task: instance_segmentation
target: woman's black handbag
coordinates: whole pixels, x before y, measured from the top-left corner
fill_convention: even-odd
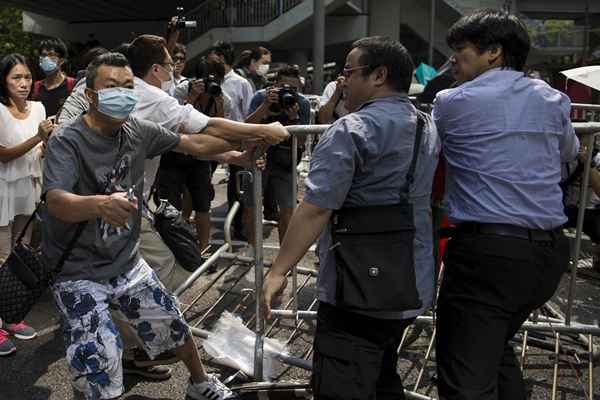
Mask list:
[[[174,255],[179,264],[188,271],[193,272],[202,265],[203,261],[198,246],[197,237],[193,228],[185,222],[181,212],[165,199],[160,199],[160,205],[154,213],[154,226],[165,243]]]
[[[424,119],[418,112],[417,129],[411,162],[406,178],[406,183],[401,190],[401,200],[399,204],[361,207],[347,207],[333,212],[331,221],[332,249],[334,253],[336,265],[336,305],[351,310],[368,312],[377,311],[403,311],[417,309],[422,306],[416,285],[414,254],[415,229],[413,208],[409,201],[410,187],[414,180],[414,173],[424,127]]]
[[[7,323],[17,323],[22,321],[47,288],[52,285],[56,277],[60,273],[65,262],[85,226],[86,222],[79,223],[75,233],[54,269],[48,266],[41,254],[40,250],[32,247],[22,241],[24,234],[37,214],[39,205],[27,222],[24,228],[18,237],[15,245],[10,254],[0,268],[0,318]]]

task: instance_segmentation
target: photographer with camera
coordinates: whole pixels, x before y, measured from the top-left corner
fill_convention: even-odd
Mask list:
[[[217,41],[209,50],[206,60],[223,63],[225,70],[225,75],[222,86],[224,91],[231,99],[232,105],[230,119],[234,121],[244,121],[249,112],[250,103],[254,94],[254,90],[249,81],[238,74],[234,71],[233,67],[235,59],[235,53],[233,45],[227,42]],[[227,190],[227,199],[230,209],[236,201],[240,201],[237,191],[236,182],[236,174],[243,169],[235,164],[229,164],[229,178]],[[232,229],[235,238],[243,240],[248,240],[243,233],[242,221],[243,207],[234,218]]]
[[[191,209],[195,210],[194,221],[198,237],[199,249],[201,253],[208,247],[210,235],[210,208],[214,195],[211,179],[212,175],[211,161],[202,160],[190,155],[173,152],[169,152],[161,158],[158,183],[158,192],[161,198],[165,198],[179,210],[185,209],[185,194],[187,190],[191,199]],[[198,65],[197,76],[202,78],[184,82],[184,86],[188,88],[187,101],[199,111],[210,117],[216,117],[223,118],[231,113],[231,101],[223,92],[220,85],[225,75],[223,64],[215,62],[203,62]]]
[[[308,125],[310,121],[310,103],[299,91],[301,84],[298,70],[290,66],[284,66],[277,74],[274,86],[257,92],[252,100],[250,107],[250,114],[246,120],[247,123],[263,123],[280,122],[283,126],[294,125]],[[271,146],[267,151],[266,168],[263,172],[263,192],[271,189],[280,210],[278,230],[280,243],[282,242],[294,209],[296,199],[292,197],[292,174],[297,172],[292,164],[291,139],[275,146]],[[249,228],[249,243],[255,244],[251,219],[252,212],[251,208],[253,204],[247,204],[249,206],[244,212],[245,225]],[[300,160],[304,142],[301,138],[298,145],[298,160]],[[253,203],[253,199],[248,202]]]
[[[332,123],[338,119],[349,113],[344,104],[344,87],[345,79],[343,75],[340,75],[335,81],[331,81],[325,88],[320,100],[320,108],[318,114],[318,121],[323,124]]]

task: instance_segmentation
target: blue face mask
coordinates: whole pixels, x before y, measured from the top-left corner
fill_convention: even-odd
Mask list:
[[[112,118],[122,120],[126,119],[136,106],[138,99],[134,92],[134,89],[119,87],[103,89],[97,91],[98,99],[98,106],[97,110],[101,113]]]
[[[39,65],[45,74],[49,74],[57,70],[58,66],[58,65],[57,61],[56,61],[51,58],[47,56],[43,57],[40,57],[40,61]]]

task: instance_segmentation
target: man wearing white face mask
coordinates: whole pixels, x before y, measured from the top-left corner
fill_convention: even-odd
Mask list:
[[[62,70],[67,58],[67,49],[65,44],[59,39],[49,39],[41,42],[38,49],[40,54],[39,66],[45,75],[45,79],[41,80],[35,82],[32,95],[33,99],[42,102],[48,116],[55,116],[59,111],[68,96],[71,92],[75,84],[75,78],[67,77]]]
[[[172,349],[191,374],[187,397],[196,400],[219,400],[232,398],[232,393],[214,376],[207,374],[200,360],[196,346],[175,298],[165,288],[139,252],[139,242],[145,180],[144,161],[171,150],[203,157],[230,151],[240,145],[239,140],[227,140],[217,137],[225,129],[240,139],[264,137],[266,143],[277,143],[288,136],[281,125],[259,126],[206,118],[203,129],[206,134],[180,135],[154,123],[136,118],[132,112],[140,102],[134,87],[134,76],[125,57],[121,54],[107,53],[95,59],[87,69],[85,94],[90,104],[89,112],[70,122],[60,125],[49,141],[44,170],[44,186],[47,208],[44,212],[42,249],[45,259],[55,266],[72,238],[76,238],[52,289],[56,302],[63,316],[67,353],[75,390],[88,399],[113,399],[123,395],[122,364],[123,345],[108,306],[118,311],[136,334],[142,347],[151,358]]]

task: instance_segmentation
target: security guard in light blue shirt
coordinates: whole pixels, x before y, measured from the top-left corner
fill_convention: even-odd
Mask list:
[[[454,75],[460,86],[439,93],[434,103],[434,118],[442,140],[442,151],[447,162],[446,203],[450,220],[457,226],[446,249],[445,272],[438,303],[437,338],[438,390],[441,398],[448,400],[525,400],[526,396],[520,367],[509,341],[534,309],[544,304],[554,293],[569,261],[569,247],[559,228],[566,221],[559,184],[561,176],[561,163],[576,158],[578,143],[569,119],[570,105],[569,99],[540,80],[530,79],[522,72],[530,46],[526,28],[517,17],[498,11],[485,10],[463,17],[447,33],[447,43],[456,52],[452,59]]]
[[[387,206],[399,203],[413,156],[417,134],[417,112],[406,95],[414,67],[408,52],[399,42],[379,37],[357,40],[348,56],[344,70],[347,91],[346,106],[355,111],[336,121],[322,137],[313,154],[304,199],[294,214],[279,254],[266,278],[263,288],[264,305],[268,312],[272,300],[285,286],[285,274],[306,252],[320,234],[321,266],[318,285],[319,304],[312,381],[314,399],[404,399],[403,386],[396,372],[398,346],[405,328],[430,305],[434,291],[430,200],[433,176],[437,162],[440,145],[435,128],[430,118],[425,117],[418,152],[413,182],[407,198],[412,205],[412,216],[406,219],[414,221],[415,235],[409,246],[414,247],[414,265],[410,265],[416,276],[416,288],[421,305],[415,308],[395,311],[357,311],[338,302],[339,260],[332,250],[330,224],[337,224],[331,217],[344,210],[359,213],[369,206]],[[397,213],[385,214],[389,220],[401,220]],[[365,253],[366,244],[360,243],[358,248]],[[401,269],[397,264],[387,271]],[[396,295],[400,288],[389,290]]]

